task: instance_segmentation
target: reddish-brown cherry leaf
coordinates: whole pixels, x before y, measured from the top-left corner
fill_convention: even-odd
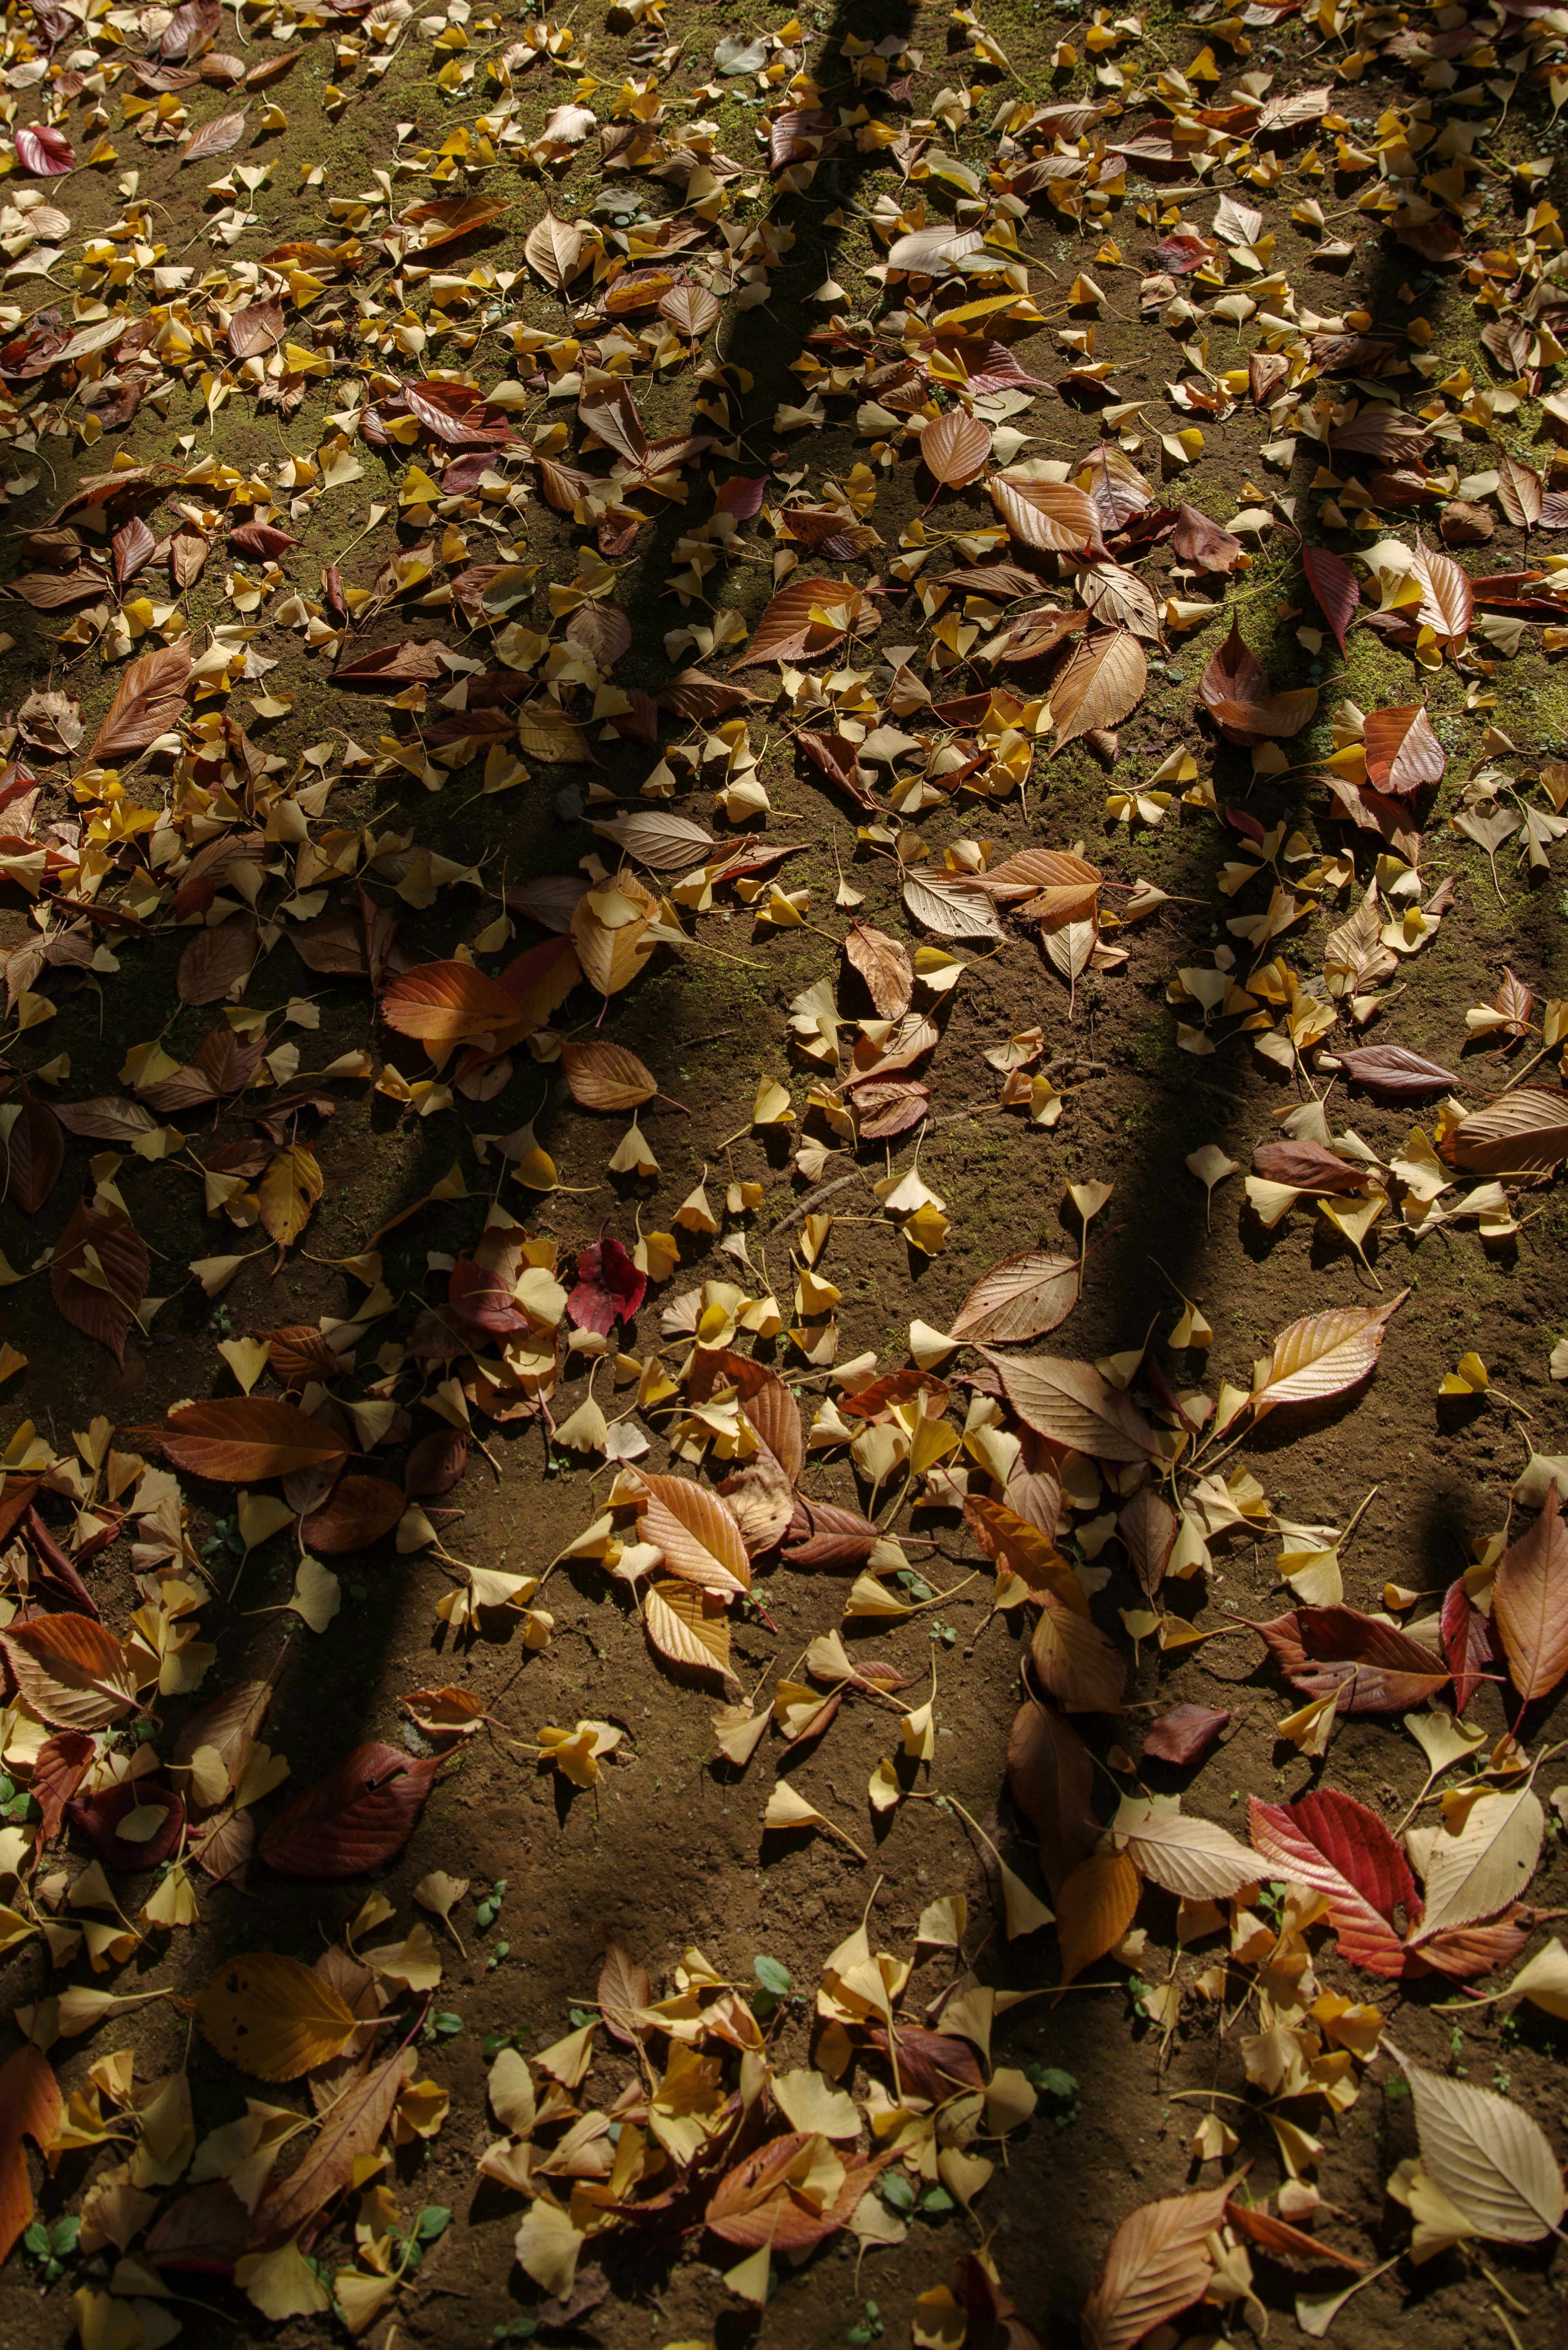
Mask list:
[[[1461,1575],[1447,1590],[1440,1617],[1440,1635],[1455,1688],[1455,1713],[1461,1716],[1490,1668],[1504,1661],[1490,1619],[1474,1606]]]
[[[1283,1875],[1324,1894],[1342,1957],[1370,1972],[1392,1979],[1404,1973],[1407,1951],[1395,1912],[1403,1909],[1407,1928],[1418,1922],[1422,1907],[1407,1861],[1379,1816],[1346,1795],[1324,1789],[1285,1805],[1269,1804],[1253,1796],[1250,1801],[1250,1835],[1254,1849]]]
[[[259,1856],[279,1874],[317,1879],[340,1879],[385,1865],[400,1852],[412,1833],[420,1810],[443,1757],[416,1758],[383,1743],[369,1741],[355,1748],[334,1770],[292,1804],[267,1828],[258,1844]]]
[[[1282,1671],[1296,1688],[1313,1698],[1339,1691],[1337,1711],[1345,1714],[1402,1711],[1418,1705],[1440,1690],[1449,1678],[1444,1659],[1398,1628],[1344,1606],[1303,1607],[1256,1627]]]
[[[1154,1721],[1144,1740],[1142,1755],[1182,1766],[1200,1758],[1234,1716],[1230,1711],[1220,1711],[1196,1704],[1181,1703]]]
[[[315,1468],[335,1466],[349,1451],[348,1443],[331,1428],[287,1402],[247,1395],[178,1407],[160,1434],[163,1451],[176,1468],[217,1482],[245,1484]]]
[[[4,1168],[4,1196],[24,1214],[33,1215],[44,1205],[58,1178],[64,1164],[64,1136],[59,1121],[47,1105],[25,1097],[0,1149],[0,1163]]]
[[[1527,1701],[1550,1694],[1568,1671],[1568,1532],[1562,1523],[1557,1482],[1553,1477],[1535,1523],[1502,1555],[1494,1588],[1493,1616],[1516,1690]]]
[[[1424,703],[1375,711],[1365,720],[1366,760],[1369,780],[1376,789],[1396,796],[1411,797],[1425,785],[1441,781],[1446,768],[1446,754],[1428,718]]]
[[[1034,1830],[1038,1841],[1042,1870],[1054,1899],[1070,1873],[1096,1848],[1100,1830],[1092,1807],[1094,1765],[1088,1749],[1071,1724],[1053,1707],[1027,1700],[1014,1717],[1009,1739],[1007,1762],[1008,1783],[1014,1803]]]
[[[339,1479],[326,1504],[301,1520],[299,1533],[307,1549],[330,1555],[355,1552],[368,1547],[391,1532],[404,1513],[404,1496],[400,1488],[387,1479],[367,1475],[347,1475]]]
[[[150,1259],[146,1245],[128,1216],[112,1210],[100,1211],[78,1202],[55,1249],[50,1269],[51,1294],[57,1307],[69,1323],[106,1347],[122,1366],[124,1344],[148,1287]],[[83,1276],[97,1270],[109,1287]],[[90,1249],[97,1259],[96,1270],[88,1254]]]
[[[1311,589],[1329,626],[1342,654],[1345,653],[1347,630],[1360,606],[1360,588],[1355,574],[1340,556],[1326,548],[1305,547],[1302,556]]]
[[[180,713],[192,659],[190,639],[182,638],[171,645],[159,647],[132,661],[124,672],[109,710],[88,754],[91,760],[106,764],[142,751],[173,725]]]

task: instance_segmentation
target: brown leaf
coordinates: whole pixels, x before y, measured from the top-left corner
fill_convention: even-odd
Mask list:
[[[1091,631],[1074,649],[1050,685],[1050,715],[1057,729],[1053,757],[1070,742],[1090,732],[1115,726],[1138,705],[1147,684],[1147,660],[1137,638],[1123,628]]]
[[[184,1472],[222,1483],[246,1484],[318,1467],[332,1467],[350,1448],[331,1428],[286,1402],[250,1396],[187,1404],[173,1410],[159,1437],[166,1458]]]
[[[990,460],[992,446],[991,431],[982,420],[955,406],[931,420],[925,427],[920,439],[920,460],[934,480],[943,486],[958,488],[975,479]]]
[[[1316,688],[1297,689],[1276,694],[1263,668],[1242,639],[1236,619],[1225,645],[1210,658],[1199,684],[1199,695],[1224,739],[1246,749],[1262,740],[1293,737],[1303,730],[1317,708]]]
[[[182,164],[229,151],[237,145],[245,132],[247,120],[245,112],[242,110],[216,118],[194,132],[183,149],[180,159]]]
[[[255,915],[248,910],[233,914],[215,926],[198,931],[182,953],[176,975],[176,989],[182,1003],[194,1005],[211,1003],[230,996],[252,969],[258,951],[259,934]]]
[[[737,1388],[748,1421],[792,1483],[797,1482],[805,1465],[805,1451],[798,1402],[778,1373],[767,1366],[730,1351],[719,1357],[719,1369]]]
[[[561,1049],[562,1066],[572,1097],[581,1106],[596,1111],[620,1112],[630,1110],[653,1098],[659,1090],[655,1080],[643,1063],[626,1047],[596,1038],[585,1043],[566,1043]]]
[[[1370,1180],[1370,1170],[1345,1160],[1321,1144],[1306,1140],[1289,1140],[1259,1146],[1253,1156],[1253,1170],[1265,1180],[1313,1192],[1344,1194],[1366,1192]]]
[[[401,1517],[405,1507],[403,1491],[389,1480],[369,1475],[345,1475],[337,1481],[327,1503],[300,1521],[299,1534],[307,1549],[329,1555],[364,1550],[393,1531]]]
[[[1413,797],[1423,785],[1441,781],[1446,768],[1446,754],[1429,722],[1423,703],[1374,712],[1366,719],[1366,762],[1369,780],[1376,788],[1397,796]]]
[[[1004,472],[992,475],[986,485],[998,512],[1014,537],[1025,545],[1045,550],[1069,553],[1092,561],[1108,559],[1102,536],[1100,514],[1093,498],[1074,484],[1023,479]]]
[[[1205,571],[1230,576],[1248,558],[1242,542],[1185,500],[1179,504],[1171,545],[1182,561],[1196,564]]]
[[[1179,1527],[1176,1513],[1150,1481],[1145,1482],[1120,1512],[1117,1525],[1140,1586],[1151,1602],[1158,1592]]]
[[[849,1097],[855,1107],[858,1135],[863,1141],[884,1139],[908,1131],[928,1114],[931,1088],[917,1081],[889,1077],[874,1077],[850,1087]]]
[[[5,1171],[3,1193],[25,1216],[36,1213],[48,1198],[63,1169],[65,1147],[60,1122],[49,1107],[29,1097],[25,1097],[0,1148]]]
[[[78,1201],[55,1248],[50,1267],[51,1292],[56,1306],[70,1324],[109,1350],[122,1366],[124,1344],[149,1285],[150,1260],[146,1245],[127,1215],[113,1210],[98,1211]]]
[[[516,1000],[504,987],[472,964],[445,961],[418,965],[392,981],[381,996],[381,1017],[400,1033],[439,1045],[483,1042],[498,1051],[517,1040],[521,1031]]]
[[[109,708],[88,753],[90,761],[105,763],[145,750],[156,738],[172,727],[181,711],[192,657],[189,638],[155,649],[132,660],[123,674]]]
[[[1439,1143],[1439,1153],[1449,1163],[1468,1173],[1499,1177],[1544,1174],[1568,1155],[1568,1090],[1518,1087],[1481,1111],[1468,1114]]]
[[[561,292],[582,269],[588,256],[587,241],[581,227],[574,222],[562,221],[549,210],[527,234],[524,248],[525,259],[550,288]]]
[[[852,920],[845,943],[845,957],[863,980],[879,1019],[899,1019],[909,1009],[913,989],[914,974],[907,951],[900,941],[869,924]]]
[[[1190,1703],[1181,1703],[1152,1723],[1143,1742],[1142,1755],[1181,1766],[1195,1761],[1204,1753],[1233,1717],[1232,1712]]]
[[[34,1618],[0,1635],[0,1644],[19,1695],[33,1712],[53,1727],[83,1731],[101,1731],[134,1707],[136,1682],[130,1652],[104,1625],[86,1616],[64,1613]]]
[[[23,2138],[30,2137],[40,2153],[48,2147],[64,2116],[64,2104],[53,2071],[43,2051],[27,2043],[15,2049],[0,2070],[0,2264],[7,2259],[15,2244],[33,2222],[35,2205]]]
[[[1060,1326],[1078,1303],[1081,1265],[1077,1257],[1033,1249],[1004,1259],[984,1274],[965,1298],[950,1326],[950,1335],[974,1343],[1017,1344],[1044,1334]]]
[[[1418,625],[1432,628],[1440,639],[1456,643],[1467,635],[1474,614],[1475,597],[1468,576],[1451,556],[1417,544],[1411,575],[1422,590],[1420,608],[1416,615]]]
[[[123,588],[146,564],[155,552],[156,543],[152,532],[140,516],[133,515],[114,533],[111,543],[116,581]]]
[[[1317,2241],[1311,2234],[1275,2217],[1259,2206],[1242,2203],[1232,2199],[1226,2202],[1225,2220],[1271,2258],[1289,2263],[1299,2261],[1318,2265],[1330,2263],[1356,2272],[1364,2270],[1366,2263]]]
[[[358,2164],[376,2150],[390,2121],[397,2101],[407,2083],[400,2049],[364,2078],[352,2081],[330,2108],[313,2143],[294,2169],[269,2188],[255,2209],[249,2235],[252,2250],[286,2243],[353,2179]]]
[[[1113,2238],[1098,2280],[1085,2306],[1081,2322],[1085,2350],[1128,2350],[1202,2297],[1215,2272],[1207,2240],[1219,2224],[1231,2189],[1223,2182],[1214,2189],[1146,2203],[1121,2223]]]
[[[797,660],[813,659],[834,650],[850,631],[860,632],[880,625],[877,611],[854,583],[845,579],[795,577],[774,597],[758,621],[751,644],[733,666],[738,668],[766,660]]]
[[[269,300],[254,301],[232,313],[227,336],[230,350],[239,359],[267,354],[284,338],[284,316],[282,301],[275,297]]]
[[[1450,1677],[1444,1659],[1398,1628],[1341,1605],[1301,1607],[1255,1627],[1282,1670],[1301,1692],[1314,1699],[1338,1691],[1336,1711],[1343,1714],[1404,1711],[1420,1705],[1444,1687]]]
[[[1120,1710],[1126,1689],[1126,1663],[1113,1642],[1088,1617],[1049,1597],[1036,1622],[1031,1649],[1033,1670],[1046,1694],[1067,1711],[1116,1712]]]
[[[1521,460],[1501,449],[1498,453],[1499,501],[1507,518],[1517,526],[1528,530],[1539,525],[1542,515],[1544,485],[1542,475]]]
[[[1157,1448],[1151,1429],[1128,1397],[1113,1388],[1093,1366],[1044,1356],[1004,1357],[981,1349],[996,1373],[1003,1395],[1024,1422],[1054,1443],[1080,1451],[1096,1460],[1116,1462],[1141,1462],[1152,1458]]]
[[[1059,1897],[1064,1881],[1094,1849],[1101,1831],[1091,1804],[1095,1769],[1087,1748],[1072,1725],[1054,1707],[1027,1699],[1014,1717],[1008,1742],[1007,1775],[1012,1800],[1034,1831],[1038,1843],[1042,1870],[1054,1899]]]
[[[1079,1862],[1054,1892],[1064,1987],[1118,1944],[1134,1920],[1142,1883],[1135,1865],[1126,1853],[1094,1853]]]
[[[595,1994],[600,2015],[612,2037],[628,2047],[647,2039],[651,2026],[638,2020],[637,2010],[648,2008],[653,1996],[649,1972],[618,1942],[607,1934],[605,1954]]]
[[[853,1568],[864,1564],[880,1538],[880,1529],[855,1513],[824,1502],[798,1500],[783,1553],[789,1565],[798,1568]]]
[[[1409,1294],[1407,1289],[1381,1308],[1339,1307],[1307,1316],[1288,1326],[1274,1341],[1269,1359],[1254,1372],[1253,1411],[1259,1420],[1281,1405],[1320,1401],[1343,1392],[1369,1375],[1377,1364],[1388,1320]]]
[[[427,251],[457,240],[503,216],[510,207],[507,200],[477,196],[416,201],[397,216],[399,225],[420,232],[412,241],[412,249]]]
[[[1552,1479],[1535,1524],[1503,1554],[1494,1587],[1493,1619],[1501,1634],[1513,1685],[1526,1701],[1547,1695],[1568,1672],[1568,1535],[1562,1523],[1556,1479]]]
[[[281,1875],[335,1881],[384,1866],[400,1851],[411,1835],[431,1782],[444,1758],[418,1759],[383,1743],[369,1741],[356,1747],[342,1762],[278,1815],[260,1838],[259,1856]]]
[[[1448,1089],[1461,1081],[1450,1072],[1399,1045],[1381,1045],[1341,1051],[1324,1066],[1340,1068],[1355,1082],[1394,1098],[1415,1098]]]

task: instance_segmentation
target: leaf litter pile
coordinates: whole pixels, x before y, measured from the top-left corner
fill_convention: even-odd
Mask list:
[[[1560,1169],[1568,1153],[1557,842],[1568,827],[1568,312],[1556,121],[1568,90],[1568,16],[1534,0],[1400,12],[1358,2],[747,19],[650,0],[556,20],[472,5],[32,0],[5,20],[0,414],[11,550],[5,597],[0,1556],[0,2230],[9,2341],[152,2350],[171,2340],[774,2340],[1120,2350],[1295,2330],[1355,2345],[1412,2308],[1440,2341],[1557,2341],[1565,1822],[1552,1707],[1568,1673]]]

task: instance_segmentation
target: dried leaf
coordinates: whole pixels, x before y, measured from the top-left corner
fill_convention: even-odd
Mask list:
[[[1564,2211],[1563,2176],[1544,2134],[1530,2115],[1501,2095],[1423,2069],[1385,2042],[1402,2067],[1412,2090],[1421,2162],[1434,2184],[1485,2239],[1507,2242],[1534,2242],[1557,2229]]]
[[[980,1348],[995,1372],[1004,1396],[1026,1424],[1052,1442],[1085,1452],[1091,1458],[1109,1462],[1140,1462],[1153,1456],[1156,1447],[1152,1430],[1130,1399],[1112,1387],[1093,1366],[1048,1357],[1002,1357]]]
[[[51,1292],[55,1305],[67,1322],[109,1350],[122,1366],[124,1344],[147,1291],[151,1263],[146,1245],[128,1216],[115,1210],[99,1211],[78,1201],[56,1245],[50,1267]]]
[[[1077,1304],[1081,1274],[1080,1259],[1042,1250],[1029,1250],[1005,1259],[992,1268],[968,1294],[950,1326],[950,1336],[973,1343],[998,1345],[1022,1343],[1059,1327]]]
[[[1100,516],[1092,497],[1072,484],[1022,479],[1005,472],[992,475],[986,485],[998,512],[1015,538],[1033,547],[1073,554],[1088,560],[1108,560],[1108,554],[1102,538]]]
[[[166,1458],[184,1472],[221,1483],[245,1484],[328,1466],[343,1458],[350,1448],[333,1429],[285,1401],[250,1396],[182,1406],[172,1412],[160,1437]]]
[[[586,1043],[569,1042],[561,1046],[561,1062],[572,1097],[581,1106],[597,1111],[621,1112],[631,1110],[655,1097],[658,1091],[656,1081],[641,1061],[628,1049],[606,1040],[596,1039]]]
[[[245,2073],[272,2083],[293,2080],[341,2054],[359,2028],[359,2020],[324,1976],[283,1955],[265,1953],[234,1959],[218,1967],[195,2002],[195,2015],[205,2038],[222,2057]]]
[[[92,762],[106,763],[141,752],[173,725],[181,713],[192,656],[189,639],[182,639],[171,645],[159,647],[139,657],[128,666],[88,754]]]
[[[1137,638],[1126,629],[1092,630],[1075,645],[1050,687],[1050,717],[1057,729],[1053,757],[1069,743],[1090,732],[1114,727],[1137,706],[1147,686],[1147,660]]]
[[[1381,1308],[1338,1307],[1308,1316],[1288,1326],[1275,1340],[1269,1358],[1255,1368],[1252,1399],[1254,1415],[1260,1419],[1282,1405],[1321,1400],[1345,1391],[1369,1375],[1376,1366],[1388,1320],[1409,1294],[1408,1289]]]
[[[1212,2189],[1151,2201],[1136,2210],[1116,2229],[1097,2282],[1085,2304],[1081,2321],[1085,2350],[1128,2350],[1202,2297],[1214,2273],[1214,2262],[1208,2247],[1209,2237],[1219,2225],[1229,2190],[1224,2183]]]
[[[1533,1526],[1503,1554],[1494,1586],[1492,1617],[1501,1639],[1513,1685],[1526,1702],[1550,1694],[1568,1671],[1568,1534],[1562,1523],[1557,1482],[1553,1477]]]
[[[990,460],[992,446],[991,431],[981,419],[956,407],[944,411],[927,424],[920,437],[920,459],[933,479],[945,487],[958,488],[975,479]]]
[[[102,1730],[129,1711],[136,1701],[136,1681],[129,1650],[103,1624],[83,1615],[62,1614],[35,1617],[0,1635],[0,1644],[20,1696],[33,1712],[53,1726],[79,1731]]]
[[[1422,1908],[1406,1857],[1378,1816],[1348,1796],[1324,1789],[1280,1807],[1250,1797],[1250,1832],[1253,1847],[1281,1874],[1324,1895],[1343,1959],[1381,1976],[1397,1979],[1405,1972],[1408,1950],[1396,1914],[1402,1910],[1407,1924],[1418,1923]]]
[[[64,2103],[53,2072],[43,2051],[35,2045],[24,2044],[15,2049],[0,2070],[0,2264],[5,2261],[16,2241],[33,2221],[35,2206],[24,2139],[29,2137],[41,2153],[49,2147],[64,2116]]]
[[[327,1774],[279,1814],[260,1837],[259,1856],[281,1875],[316,1879],[339,1879],[385,1866],[407,1843],[442,1756],[418,1759],[383,1743],[369,1742],[359,1744]]]

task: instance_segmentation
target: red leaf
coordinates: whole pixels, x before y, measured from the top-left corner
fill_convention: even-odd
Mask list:
[[[1343,655],[1346,650],[1346,631],[1360,607],[1360,588],[1355,574],[1340,556],[1325,547],[1305,547],[1302,555],[1308,583]]]
[[[1395,1908],[1402,1907],[1410,1924],[1418,1922],[1422,1907],[1408,1864],[1381,1820],[1363,1804],[1334,1791],[1320,1791],[1282,1806],[1250,1799],[1250,1835],[1253,1847],[1284,1875],[1324,1894],[1342,1957],[1370,1972],[1392,1979],[1404,1974],[1407,1946],[1394,1920]]]
[[[443,1758],[417,1759],[379,1742],[368,1742],[355,1748],[333,1771],[291,1804],[268,1827],[258,1844],[259,1856],[281,1875],[317,1879],[341,1879],[386,1865],[400,1851],[411,1834],[431,1781]]]
[[[513,1290],[522,1267],[520,1244],[501,1227],[483,1235],[472,1257],[459,1257],[449,1278],[449,1303],[462,1322],[501,1338],[527,1329],[528,1316],[514,1299]]]
[[[173,644],[156,648],[133,660],[123,673],[112,702],[88,754],[95,762],[109,762],[145,750],[157,737],[171,728],[182,709],[193,654],[189,640],[182,639]]]
[[[39,1805],[42,1817],[39,1836],[40,1846],[47,1846],[59,1833],[66,1807],[96,1754],[96,1741],[83,1731],[57,1731],[40,1747],[33,1764],[27,1792]]]
[[[114,1868],[131,1874],[157,1868],[177,1848],[184,1827],[183,1804],[172,1790],[145,1778],[122,1781],[108,1790],[67,1804],[69,1820],[88,1835],[103,1860]],[[122,1838],[118,1832],[125,1818],[143,1806],[163,1805],[164,1819],[146,1839],[138,1842]]]
[[[1394,1098],[1420,1097],[1463,1082],[1449,1071],[1403,1047],[1388,1045],[1342,1051],[1335,1057],[1335,1063],[1352,1080]]]
[[[34,177],[57,176],[71,172],[76,164],[74,151],[65,133],[54,126],[32,124],[18,128],[15,135],[16,161],[22,171]]]
[[[1315,712],[1318,698],[1315,687],[1275,692],[1265,671],[1240,635],[1239,624],[1233,618],[1231,634],[1222,647],[1211,658],[1199,682],[1199,695],[1223,737],[1240,747],[1250,748],[1263,739],[1291,738],[1301,732]]]
[[[602,1233],[599,1242],[579,1253],[576,1262],[577,1281],[568,1298],[568,1309],[576,1325],[608,1338],[618,1318],[625,1325],[635,1317],[646,1295],[647,1280],[621,1243]]]
[[[1443,1659],[1400,1630],[1344,1606],[1303,1607],[1256,1627],[1282,1671],[1296,1688],[1314,1698],[1338,1690],[1340,1713],[1392,1712],[1418,1705],[1442,1687],[1449,1676]]]
[[[1449,1586],[1440,1616],[1440,1635],[1454,1686],[1456,1714],[1461,1716],[1489,1669],[1502,1660],[1489,1618],[1473,1606],[1462,1576]]]

